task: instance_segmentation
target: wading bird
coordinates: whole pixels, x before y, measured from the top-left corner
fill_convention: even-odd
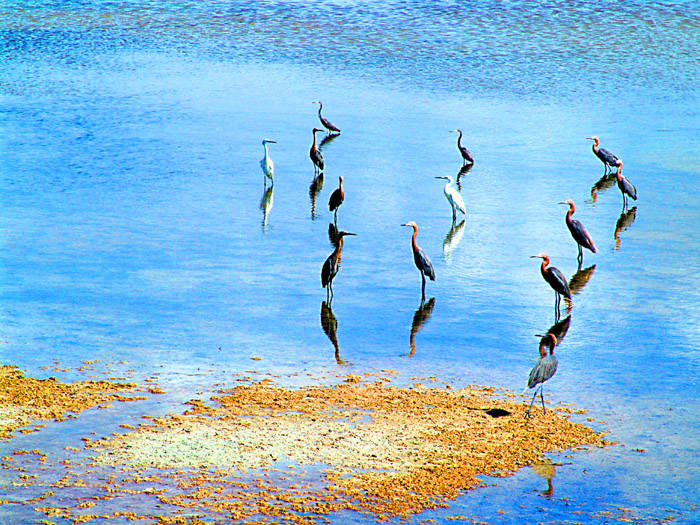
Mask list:
[[[462,132],[459,128],[455,130],[450,131],[453,132],[460,133],[457,142],[457,147],[463,159],[463,164],[474,164],[474,159],[470,152],[461,143],[462,136]]]
[[[628,196],[634,200],[637,200],[637,193],[636,189],[627,178],[622,175],[622,170],[623,164],[622,160],[618,159],[617,164],[617,169],[616,174],[617,184],[622,194],[623,198],[623,211],[627,205],[627,201],[626,197]]]
[[[575,206],[573,201],[569,199],[558,204],[566,204],[570,207],[566,215],[566,224],[573,238],[576,242],[578,247],[578,263],[580,269],[583,259],[583,248],[586,248],[596,254],[596,249],[592,239],[580,221],[571,218],[575,211]]]
[[[455,223],[456,219],[456,210],[457,210],[466,215],[465,205],[462,197],[458,191],[453,185],[454,183],[452,177],[448,176],[436,176],[435,179],[443,179],[449,181],[445,184],[444,193],[446,199],[451,206],[452,210],[452,222]]]
[[[560,296],[564,296],[571,303],[571,293],[566,278],[560,270],[554,267],[547,267],[550,261],[548,256],[544,253],[539,253],[541,254],[531,256],[531,258],[542,258],[541,269],[541,273],[544,279],[552,288],[555,292],[555,320],[558,320],[559,316]]]
[[[333,134],[338,134],[342,131],[333,124],[321,114],[322,108],[322,103],[319,99],[319,101],[312,101],[315,103],[319,104],[318,116],[321,123],[327,130],[328,133]]]
[[[330,211],[334,213],[334,221],[337,221],[337,211],[340,206],[344,201],[343,178],[341,175],[339,178],[339,186],[331,194],[328,205]]]
[[[274,164],[272,160],[269,155],[268,148],[267,144],[272,143],[276,143],[276,141],[265,139],[262,142],[264,150],[264,156],[260,163],[263,172],[270,180],[274,182]]]
[[[356,235],[342,230],[338,232],[338,240],[335,248],[323,264],[321,272],[321,279],[322,287],[326,288],[327,294],[327,302],[329,307],[333,297],[332,282],[340,268],[342,254],[343,236]]]
[[[557,343],[556,337],[552,333],[548,333],[541,337],[539,346],[540,358],[529,374],[528,385],[529,389],[535,388],[535,392],[525,417],[530,417],[530,411],[535,399],[538,389],[542,402],[543,412],[546,413],[543,396],[543,383],[552,377],[557,369],[558,361],[554,354],[554,350]],[[545,348],[549,345],[549,355]],[[539,383],[539,388],[536,388]]]
[[[324,161],[321,152],[318,148],[316,144],[316,133],[323,131],[318,128],[313,128],[312,132],[313,134],[313,142],[309,154],[311,160],[314,165],[315,173],[318,172],[323,171],[324,167]]]
[[[422,249],[417,246],[416,239],[418,229],[416,222],[411,221],[400,226],[409,226],[413,228],[412,243],[412,247],[415,265],[420,271],[422,279],[422,297],[421,302],[425,302],[425,288],[426,280],[425,281],[426,274],[433,282],[435,279],[435,273],[431,262]]]
[[[597,136],[592,136],[590,137],[586,137],[586,139],[594,141],[592,148],[593,153],[603,162],[605,171],[607,173],[609,167],[615,167],[618,160],[618,157],[605,148],[599,148],[599,140]]]

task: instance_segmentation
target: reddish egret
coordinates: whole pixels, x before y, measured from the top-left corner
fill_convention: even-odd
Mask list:
[[[618,159],[617,164],[617,169],[616,174],[617,184],[622,194],[623,198],[623,209],[625,209],[627,205],[626,197],[628,196],[634,200],[637,200],[637,193],[636,189],[627,178],[622,175],[622,170],[623,164],[622,160]]]
[[[312,132],[313,134],[313,142],[309,154],[310,158],[314,164],[315,172],[319,171],[323,171],[324,167],[324,163],[322,155],[316,144],[316,133],[323,131],[318,128],[313,128]]]
[[[451,176],[436,176],[435,179],[443,179],[448,181],[445,185],[444,190],[444,194],[452,209],[452,219],[453,225],[456,221],[456,210],[457,210],[466,215],[466,208],[463,199],[457,189],[453,186],[454,182]]]
[[[603,162],[605,171],[607,173],[609,167],[615,167],[618,160],[618,157],[605,148],[599,148],[599,140],[597,136],[586,137],[589,140],[593,140],[594,142],[592,149],[593,153]]]
[[[338,128],[327,119],[321,115],[322,107],[322,103],[319,99],[319,101],[313,101],[313,103],[319,104],[319,108],[318,113],[319,119],[322,124],[327,130],[327,133],[338,134],[342,131]]]
[[[451,130],[451,132],[455,132],[459,133],[457,144],[458,149],[463,159],[463,164],[473,164],[474,162],[473,156],[471,154],[461,143],[462,136],[462,132],[459,128],[455,130]]]
[[[534,402],[538,389],[542,402],[543,412],[546,413],[543,396],[543,383],[552,377],[557,369],[558,361],[554,354],[554,350],[557,343],[556,337],[552,333],[548,333],[541,337],[539,346],[540,358],[529,374],[528,385],[529,389],[535,388],[535,392],[525,417],[530,417],[530,410]],[[549,346],[549,354],[547,354],[546,347]],[[539,388],[536,388],[539,383]]]
[[[339,178],[339,186],[332,193],[329,199],[328,207],[329,205],[329,211],[334,212],[334,220],[337,220],[337,211],[340,206],[344,201],[343,178],[341,175]]]
[[[554,267],[547,267],[550,261],[548,256],[542,253],[530,257],[533,258],[542,258],[541,269],[541,273],[544,279],[552,288],[555,292],[555,316],[558,320],[559,315],[560,295],[562,295],[570,302],[572,296],[566,278],[560,270]]]
[[[343,236],[356,235],[342,230],[338,232],[338,240],[335,248],[323,264],[321,272],[321,279],[322,287],[326,288],[327,294],[327,300],[329,305],[333,298],[332,281],[337,274],[340,268],[342,254]]]
[[[596,249],[592,239],[580,221],[571,218],[575,211],[575,206],[573,200],[567,200],[558,204],[567,204],[569,209],[566,215],[566,224],[573,238],[576,242],[578,247],[578,260],[579,268],[581,267],[583,259],[583,248],[586,248],[596,254]]]
[[[269,155],[267,144],[272,143],[276,143],[276,141],[265,139],[262,142],[264,150],[264,156],[260,163],[262,169],[264,173],[270,180],[274,182],[274,164],[272,160]]]
[[[426,274],[433,282],[435,279],[435,272],[431,262],[422,249],[417,246],[416,239],[418,227],[416,223],[412,221],[409,222],[401,225],[402,226],[409,226],[413,228],[412,243],[412,247],[415,265],[420,271],[422,279],[422,303],[425,299],[425,286],[426,282],[425,278]]]

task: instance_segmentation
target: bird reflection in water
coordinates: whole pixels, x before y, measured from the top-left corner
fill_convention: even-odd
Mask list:
[[[335,355],[335,359],[338,365],[343,365],[348,363],[340,358],[339,346],[337,338],[337,332],[338,322],[329,304],[325,300],[321,304],[320,318],[321,322],[321,326],[324,332],[334,347]]]
[[[260,208],[263,212],[262,231],[266,232],[267,222],[269,212],[273,206],[274,199],[273,196],[274,185],[270,185],[264,192],[262,198],[260,202]]]
[[[331,222],[328,227],[328,235],[329,241],[332,246],[337,247],[340,238],[339,231],[336,225]]]
[[[571,314],[566,317],[558,321],[548,329],[547,333],[555,336],[557,342],[557,346],[559,346],[566,335],[569,329],[571,321]]]
[[[619,234],[625,231],[632,225],[636,218],[637,207],[635,206],[627,211],[623,211],[617,221],[614,234],[615,244],[615,250],[619,249],[621,241]]]
[[[409,356],[413,356],[415,352],[415,335],[420,331],[431,316],[435,305],[435,299],[434,297],[425,302],[421,302],[420,306],[415,312],[413,318],[410,335],[410,351]]]
[[[449,260],[452,252],[457,246],[461,242],[464,232],[466,221],[462,220],[459,224],[455,225],[454,223],[448,232],[443,242],[443,254],[445,261]]]
[[[333,133],[327,135],[323,138],[319,144],[319,150],[322,151],[324,147],[329,145],[341,135],[338,133]]]
[[[552,479],[556,473],[555,464],[548,458],[543,455],[540,459],[531,465],[532,470],[539,476],[547,480],[548,485],[546,490],[542,491],[541,494],[546,497],[551,497],[553,494],[553,488]]]
[[[311,216],[312,220],[316,218],[316,198],[320,192],[323,186],[324,176],[322,172],[314,177],[309,187],[309,193],[311,204]]]
[[[591,200],[594,204],[597,200],[598,192],[602,192],[615,185],[617,180],[615,173],[604,174],[592,187],[591,190]]]
[[[596,265],[594,264],[587,268],[579,269],[571,278],[569,282],[569,288],[572,294],[576,294],[580,293],[587,284],[590,279],[595,271]]]
[[[461,177],[468,173],[472,168],[473,168],[474,164],[464,164],[460,169],[456,177],[456,185],[459,191],[463,190],[462,189],[461,184]]]

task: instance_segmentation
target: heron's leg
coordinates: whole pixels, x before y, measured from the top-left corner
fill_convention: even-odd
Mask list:
[[[543,385],[541,385],[540,388],[540,395],[542,403],[543,411],[543,413],[546,413],[545,404],[544,406],[543,391]]]
[[[425,298],[425,286],[426,282],[424,273],[421,270],[422,284],[422,297],[421,301],[424,302]]]
[[[526,417],[530,418],[530,411],[533,404],[536,396],[537,394],[537,389],[536,389],[532,399],[529,407],[526,414]]]
[[[581,245],[579,243],[578,246],[578,259],[577,257],[578,263],[578,269],[580,270],[582,265],[583,257],[583,250]]]

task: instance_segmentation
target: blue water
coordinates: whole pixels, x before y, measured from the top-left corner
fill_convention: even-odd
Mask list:
[[[698,96],[700,21],[694,2],[477,2],[473,3],[371,2],[8,2],[0,7],[0,328],[0,360],[38,377],[54,376],[53,359],[73,370],[89,359],[157,375],[168,394],[151,402],[83,416],[90,425],[65,422],[0,445],[0,450],[73,447],[88,427],[106,433],[124,417],[182,411],[181,403],[246,370],[301,377],[281,379],[295,385],[305,377],[395,369],[408,384],[411,377],[437,376],[457,386],[478,382],[521,392],[537,356],[537,337],[554,323],[553,295],[530,256],[545,251],[568,278],[577,271],[576,250],[564,223],[566,207],[556,203],[571,198],[599,253],[585,253],[583,268],[595,267],[574,301],[569,331],[556,351],[560,368],[544,389],[550,400],[589,410],[583,417],[621,444],[605,449],[552,457],[559,464],[551,498],[539,494],[548,484],[529,469],[458,498],[447,511],[422,513],[416,520],[462,514],[493,522],[606,522],[606,513],[625,508],[642,521],[675,517],[678,524],[698,521],[698,369],[700,326],[699,131]],[[338,227],[358,234],[346,239],[332,307],[336,332],[329,337],[322,326],[321,264],[330,253],[327,201],[343,175],[346,199],[338,214]],[[633,222],[615,236],[623,202],[616,185],[590,193],[604,171],[584,137],[594,134],[624,161],[624,172],[639,191]],[[456,177],[462,165],[451,129],[462,128],[476,165],[459,179],[468,214],[455,246],[445,247],[452,216],[436,174]],[[324,114],[344,131],[324,147],[324,182],[312,208],[309,190],[314,171],[308,155],[319,97],[324,103]],[[420,278],[411,257],[409,219],[419,223],[418,242],[432,260],[438,279],[427,284],[427,299],[434,298],[430,315],[420,315]],[[267,189],[260,167],[262,138],[274,139],[275,183],[266,217],[260,205]],[[29,507],[3,506],[8,519],[40,519]],[[0,484],[14,498],[22,492]],[[85,377],[68,371],[62,379]]]

